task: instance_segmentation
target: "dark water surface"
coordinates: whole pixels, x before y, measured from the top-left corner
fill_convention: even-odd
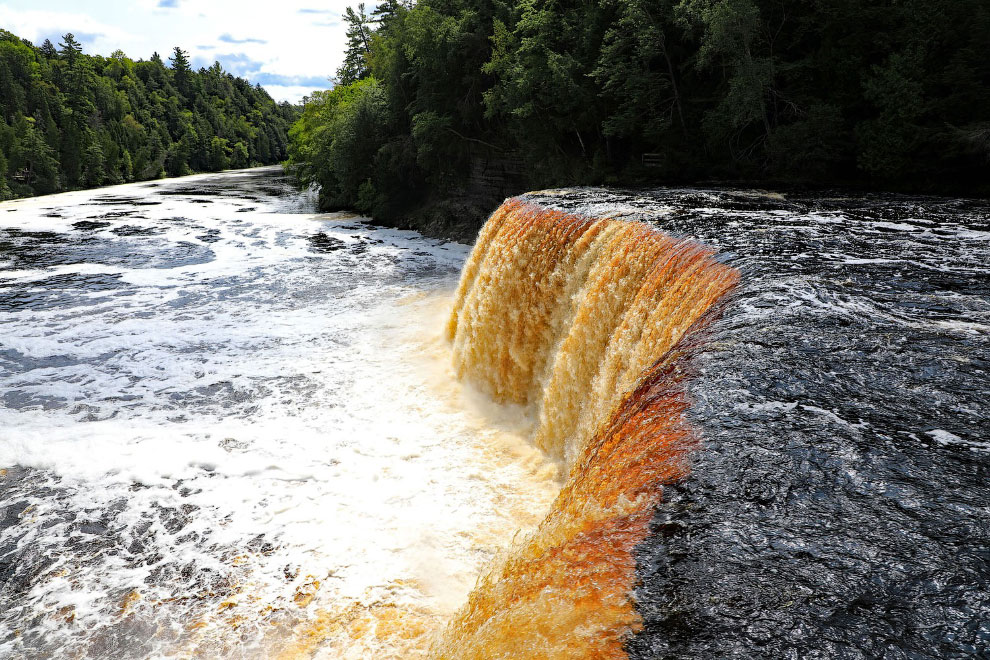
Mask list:
[[[698,357],[691,415],[706,440],[687,482],[666,490],[653,535],[639,550],[638,606],[647,626],[628,646],[636,658],[917,658],[990,657],[990,243],[990,204],[974,201],[896,196],[808,197],[711,190],[662,190],[644,194],[572,189],[536,198],[557,208],[646,219],[667,232],[697,238],[717,248],[743,275],[743,284]]]

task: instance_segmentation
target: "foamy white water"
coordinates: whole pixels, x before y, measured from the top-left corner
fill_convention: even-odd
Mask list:
[[[414,656],[466,595],[482,566],[521,527],[537,523],[558,486],[555,469],[524,442],[525,426],[517,412],[485,408],[454,382],[440,328],[467,246],[422,238],[413,232],[375,228],[338,214],[315,214],[309,196],[291,189],[274,168],[85,191],[0,204],[0,499],[0,656],[241,657],[311,654],[323,657]]]

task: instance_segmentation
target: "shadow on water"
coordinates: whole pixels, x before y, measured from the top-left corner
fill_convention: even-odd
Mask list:
[[[11,228],[0,231],[0,256],[8,261],[8,269],[36,269],[83,264],[92,264],[125,268],[169,268],[206,263],[213,259],[213,254],[208,246],[186,241],[163,241],[156,239],[167,231],[161,226],[116,225],[106,222],[79,221],[71,225],[80,234],[24,231]],[[109,242],[106,236],[95,234],[104,230],[120,239]],[[49,285],[72,284],[54,280],[49,276],[44,276]],[[87,284],[87,275],[78,281]]]

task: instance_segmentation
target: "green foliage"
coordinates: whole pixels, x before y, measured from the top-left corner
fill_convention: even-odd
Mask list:
[[[0,201],[10,199],[13,195],[6,181],[6,175],[8,167],[8,162],[2,150],[0,150]]]
[[[81,44],[75,40],[73,33],[68,33],[63,36],[63,41],[61,45],[60,55],[69,63],[70,67],[75,64],[82,52]]]
[[[85,55],[72,34],[65,34],[58,50],[48,40],[39,48],[0,29],[0,198],[22,196],[173,175],[277,162],[285,158],[289,124],[299,115],[296,107],[276,103],[260,88],[225,72],[219,64],[192,72],[185,51],[174,49],[169,68],[156,53],[149,61],[133,61],[119,50],[106,57]]]
[[[346,9],[344,16],[344,20],[347,25],[346,36],[348,41],[343,62],[336,75],[338,84],[347,85],[367,77],[369,72],[367,62],[371,47],[372,19],[366,14],[364,3],[358,3],[356,12],[351,6]]]
[[[513,139],[515,149],[522,152],[532,167],[537,184],[578,183],[594,176],[590,169],[595,143],[600,135],[603,111],[599,86],[594,82],[593,71],[607,28],[607,16],[611,15],[610,7],[572,1],[534,0],[520,3],[514,30],[496,22],[492,42],[494,46],[492,57],[482,69],[496,78],[495,83],[484,94],[487,118],[504,123]]]
[[[339,86],[330,91],[316,93],[305,106],[303,115],[290,131],[291,145],[289,151],[288,165],[304,184],[317,183],[321,186],[320,198],[323,206],[330,208],[360,207],[375,198],[374,190],[365,189],[362,194],[361,187],[372,177],[375,156],[384,143],[383,125],[387,108],[384,90],[375,78],[367,78],[345,86]]]
[[[851,138],[843,128],[843,121],[838,107],[823,103],[810,106],[800,118],[777,127],[770,137],[768,145],[769,155],[777,170],[783,172],[796,172],[811,180],[828,180],[830,166],[839,160],[845,143]]]
[[[347,14],[350,43],[337,88],[312,95],[290,135],[290,164],[303,182],[320,185],[323,205],[354,207],[397,219],[419,205],[447,197],[509,194],[528,187],[616,181],[655,183],[712,177],[835,185],[850,184],[902,189],[990,193],[990,60],[985,54],[990,37],[990,6],[983,0],[588,0],[421,0],[413,6],[389,0],[367,15],[362,4]],[[514,174],[486,188],[485,172],[500,168]]]
[[[54,152],[37,129],[35,119],[18,115],[14,121],[11,144],[9,151],[8,171],[10,176],[11,189],[18,193],[27,190],[35,190],[42,193],[54,192],[58,182],[57,166]]]
[[[619,4],[617,18],[606,31],[601,52],[591,76],[601,85],[601,96],[608,101],[605,118],[601,126],[607,136],[622,138],[646,137],[654,143],[663,142],[675,124],[681,131],[687,129],[677,83],[677,75],[671,61],[678,53],[670,54],[670,34],[678,34],[671,2],[654,3],[647,0],[630,0]]]
[[[175,46],[171,57],[173,80],[176,88],[183,96],[188,97],[193,91],[192,74],[186,53],[180,47]]]
[[[227,145],[226,139],[215,136],[211,139],[208,157],[208,163],[209,169],[216,171],[228,169],[230,165],[230,159],[228,154],[231,150]]]
[[[250,160],[248,148],[242,140],[235,143],[232,149],[231,160],[231,166],[234,168],[243,168],[248,167]]]

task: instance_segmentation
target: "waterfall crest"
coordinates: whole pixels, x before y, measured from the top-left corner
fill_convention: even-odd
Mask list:
[[[717,261],[713,250],[694,241],[671,237],[643,223],[570,214],[516,198],[506,201],[487,222],[464,269],[446,331],[453,345],[455,372],[499,401],[529,406],[539,419],[533,441],[566,467],[568,478],[545,520],[533,534],[515,542],[482,579],[432,650],[435,656],[448,658],[537,657],[623,657],[622,642],[640,623],[631,595],[635,574],[634,548],[645,537],[663,485],[682,479],[689,470],[687,455],[700,441],[684,416],[689,403],[683,386],[690,373],[690,355],[701,340],[699,331],[713,318],[739,278],[738,271]]]

